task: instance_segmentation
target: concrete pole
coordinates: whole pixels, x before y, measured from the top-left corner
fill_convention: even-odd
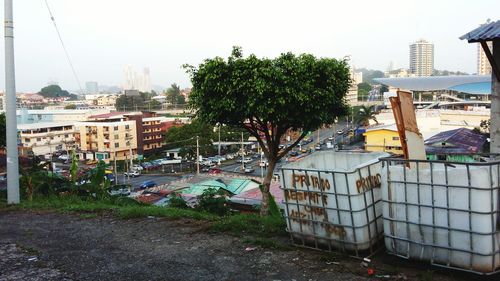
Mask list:
[[[199,163],[200,159],[199,150],[199,136],[197,136],[196,139],[196,162],[197,174],[201,173],[200,172],[200,167]]]
[[[490,120],[491,120],[490,129],[490,153],[500,153],[500,82],[497,78],[493,69],[492,74],[492,84]],[[500,38],[493,40],[493,58],[497,65],[500,65]]]
[[[19,183],[18,152],[17,141],[16,99],[15,72],[14,49],[13,15],[13,0],[4,0],[4,28],[5,50],[5,71],[6,103],[5,114],[6,112],[6,129],[7,157],[7,204],[20,204]]]
[[[218,155],[221,156],[221,124],[219,124],[218,129]]]

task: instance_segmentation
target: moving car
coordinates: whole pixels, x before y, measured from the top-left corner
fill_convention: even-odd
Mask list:
[[[132,177],[137,177],[141,175],[140,171],[134,170],[130,170],[132,171],[126,172],[124,174],[125,176]]]
[[[252,166],[248,166],[244,168],[244,173],[251,173],[255,171],[253,167]]]
[[[343,130],[337,130],[337,134],[341,135],[345,132]]]
[[[148,181],[144,181],[139,187],[140,189],[144,189],[154,187],[158,185],[155,181],[149,180]]]

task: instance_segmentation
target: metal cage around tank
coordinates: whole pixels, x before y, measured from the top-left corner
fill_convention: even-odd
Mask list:
[[[485,275],[500,273],[500,166],[500,162],[491,158],[484,158],[485,162],[464,163],[460,162],[417,160],[406,160],[399,158],[380,158],[384,165],[382,184],[383,215],[385,243],[388,253],[402,258],[429,262],[431,265]]]
[[[359,258],[371,256],[383,247],[382,204],[380,193],[381,163],[378,159],[381,155],[375,153],[377,157],[355,166],[351,169],[335,169],[333,164],[330,169],[316,169],[284,166],[280,169],[281,177],[281,187],[284,193],[284,205],[287,228],[295,245],[327,251],[338,250],[350,253]],[[336,153],[337,157],[343,153]],[[346,153],[345,158],[350,156]]]

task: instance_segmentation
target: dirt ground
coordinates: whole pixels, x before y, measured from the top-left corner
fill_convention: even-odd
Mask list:
[[[298,280],[458,280],[472,280],[473,276],[444,271],[437,272],[429,267],[416,268],[383,254],[376,256],[373,266],[375,273],[370,279],[367,274],[367,269],[360,266],[360,261],[346,256],[292,247],[288,249],[267,249],[250,244],[244,239],[227,235],[210,233],[207,229],[207,223],[189,219],[173,220],[153,218],[122,220],[108,215],[63,214],[48,212],[0,211],[0,280]],[[289,243],[287,238],[279,242]]]

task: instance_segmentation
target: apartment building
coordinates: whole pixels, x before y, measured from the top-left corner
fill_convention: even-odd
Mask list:
[[[82,152],[81,158],[86,159],[105,160],[126,160],[131,158],[135,159],[138,155],[137,150],[137,129],[135,121],[123,121],[120,120],[107,122],[97,121],[80,122],[76,125],[78,129],[80,138],[79,138],[81,154]]]
[[[117,122],[130,121],[135,123],[136,130],[134,135],[137,145],[136,153],[140,155],[150,155],[160,150],[163,146],[165,129],[164,131],[164,124],[168,120],[164,117],[157,116],[155,112],[148,112],[114,112],[107,114],[95,115],[89,117],[89,121],[102,122]]]
[[[418,76],[431,76],[434,69],[434,45],[431,43],[423,39],[415,42],[410,45],[410,72]]]
[[[78,132],[75,128],[74,122],[70,122],[50,122],[44,123],[24,124],[18,125],[18,129],[20,141],[21,151],[21,155],[33,155],[40,156],[50,154],[59,150],[69,150],[78,147],[79,143],[77,143],[78,136]]]

